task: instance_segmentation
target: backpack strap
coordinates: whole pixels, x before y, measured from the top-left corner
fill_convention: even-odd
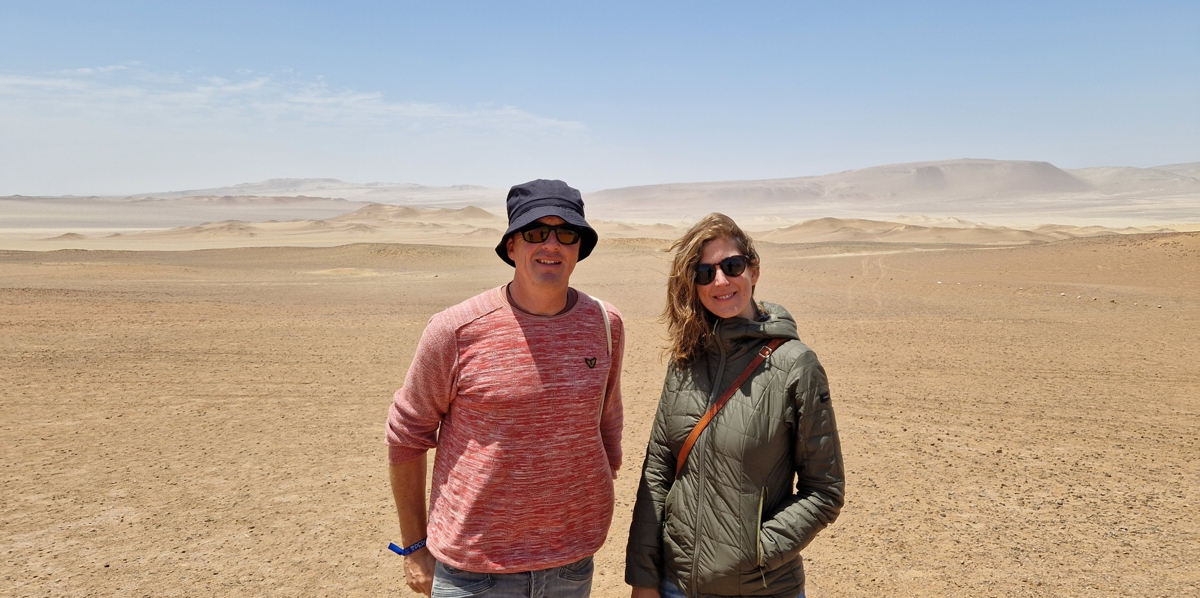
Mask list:
[[[602,314],[606,333],[607,347],[608,355],[612,356],[612,339],[611,324],[608,312],[602,301],[597,298],[593,297],[592,298],[598,305]]]
[[[606,308],[601,300],[581,292],[580,294],[589,298],[597,304],[600,309],[602,315],[605,328],[608,354],[611,358],[612,352],[612,335],[610,318]],[[609,378],[611,374],[611,368],[606,374],[599,410],[598,418],[602,418],[607,398],[607,387]]]
[[[756,356],[724,392],[708,409],[693,429],[685,441],[677,458],[676,475],[681,471],[685,462],[700,434],[732,396],[749,378],[760,365],[780,346],[788,340],[784,338],[774,338],[769,343],[762,347]]]
[[[603,303],[600,299],[589,295],[580,291],[576,291],[581,295],[590,299],[597,304],[600,309],[605,327],[608,355],[612,356],[612,339],[611,324],[608,312]]]

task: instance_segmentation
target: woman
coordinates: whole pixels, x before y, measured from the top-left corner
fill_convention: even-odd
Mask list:
[[[781,306],[753,300],[759,274],[759,257],[750,238],[728,216],[714,213],[704,218],[675,243],[664,318],[668,325],[670,362],[645,458],[628,544],[626,576],[634,598],[736,596],[803,597],[804,575],[800,550],[837,517],[843,502],[843,465],[825,372],[812,350],[798,340],[795,321]],[[733,386],[730,397],[691,443],[686,442],[704,415]],[[761,353],[770,353],[757,365],[751,364]],[[691,450],[678,462],[686,444]]]

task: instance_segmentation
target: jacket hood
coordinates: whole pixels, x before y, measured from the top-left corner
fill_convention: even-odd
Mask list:
[[[773,338],[783,338],[791,340],[799,340],[795,320],[786,309],[779,305],[767,302],[759,302],[760,320],[754,321],[738,317],[720,319],[715,322],[706,344],[706,350],[711,351],[735,355],[741,352],[739,349],[755,348],[763,342]]]

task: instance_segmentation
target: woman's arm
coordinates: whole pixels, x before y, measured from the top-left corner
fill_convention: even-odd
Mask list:
[[[783,500],[775,514],[761,524],[764,566],[771,570],[791,558],[813,540],[818,532],[836,519],[844,502],[844,467],[826,374],[813,352],[807,350],[794,363],[789,378],[788,389],[798,414],[793,453],[798,478],[795,494]]]
[[[661,532],[665,498],[675,478],[675,467],[674,456],[667,442],[663,401],[668,397],[670,382],[673,372],[673,366],[668,371],[659,405],[653,424],[637,493],[628,540],[625,581],[637,591],[653,588],[656,593],[661,579],[662,555],[662,541]]]

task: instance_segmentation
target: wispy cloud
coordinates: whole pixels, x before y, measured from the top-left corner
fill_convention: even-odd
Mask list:
[[[110,66],[96,67],[88,67],[64,70],[59,72],[61,74],[70,76],[73,75],[87,75],[107,73],[117,71],[127,70],[129,67],[126,65],[108,65]]]
[[[72,69],[49,75],[0,74],[0,105],[13,108],[22,104],[39,106],[44,110],[55,108],[90,112],[94,114],[117,113],[153,114],[185,120],[200,118],[229,117],[359,127],[373,127],[402,125],[489,127],[571,133],[585,130],[582,123],[539,116],[512,106],[456,106],[443,104],[388,100],[383,93],[331,88],[322,78],[308,80],[257,75],[247,69],[239,69],[236,77],[196,76],[188,74],[158,74],[121,65]]]
[[[267,74],[244,69],[220,77],[189,72],[162,74],[133,63],[36,74],[0,72],[0,177],[5,192],[122,192],[283,176],[337,176],[433,183],[488,182],[507,179],[509,171],[527,169],[529,164],[555,164],[586,143],[588,131],[583,123],[535,114],[516,106],[457,105],[396,99],[378,91],[339,88],[318,77],[302,78],[289,73]]]

